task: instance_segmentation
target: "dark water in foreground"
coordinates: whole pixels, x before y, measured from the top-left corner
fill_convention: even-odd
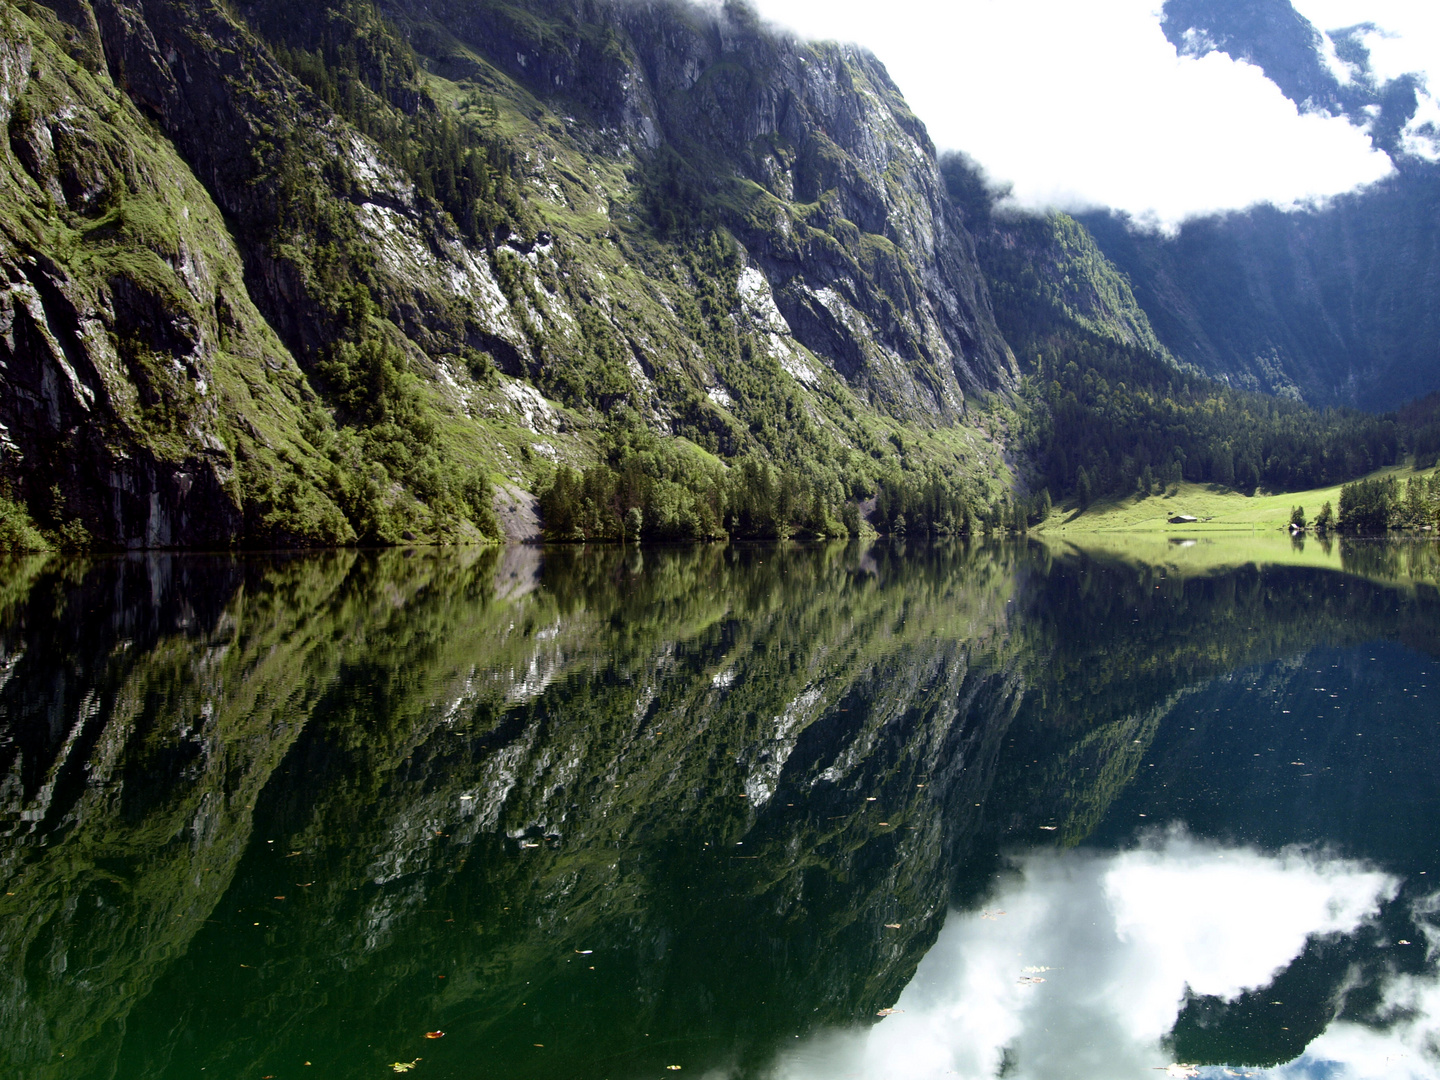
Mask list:
[[[172,556],[10,563],[0,581],[0,1076],[39,1078],[660,1078],[1062,1077],[1440,1077],[1440,627],[1434,546],[1341,549],[1328,565],[1255,565],[1217,551],[1167,565],[1033,546],[339,553],[290,559]]]

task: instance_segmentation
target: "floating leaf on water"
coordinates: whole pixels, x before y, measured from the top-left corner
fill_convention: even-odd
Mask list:
[[[887,1017],[898,1013],[902,1013],[905,1011],[894,1008],[885,1008],[878,1011],[876,1015],[880,1017]]]
[[[282,901],[286,899],[286,897],[282,895],[273,897],[275,898],[273,899]]]
[[[396,1062],[391,1065],[392,1070],[396,1073],[404,1073],[413,1069],[422,1058],[417,1058],[408,1063],[404,1062]]]
[[[444,1037],[445,1033],[439,1029],[435,1031],[430,1031],[425,1033],[425,1038],[430,1039],[438,1039]]]

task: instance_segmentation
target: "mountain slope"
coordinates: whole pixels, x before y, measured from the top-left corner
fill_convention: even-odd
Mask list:
[[[95,36],[55,23],[42,7],[29,19],[7,7],[0,14],[0,105],[7,115],[9,139],[0,160],[0,279],[0,352],[5,364],[0,408],[5,476],[54,523],[77,518],[100,539],[116,543],[223,542],[244,529],[246,512],[264,520],[269,477],[279,472],[304,491],[314,515],[296,529],[337,542],[354,536],[335,507],[316,487],[312,449],[302,431],[328,422],[296,365],[249,299],[235,246],[220,211],[175,152],[100,69]],[[246,505],[236,494],[244,487],[255,493]],[[59,50],[69,36],[74,59]]]
[[[1079,216],[1106,254],[1129,278],[1160,339],[1176,357],[1240,387],[1301,399],[1316,405],[1349,404],[1388,409],[1440,387],[1440,312],[1432,300],[1440,291],[1440,169],[1414,162],[1391,179],[1318,208],[1291,212],[1268,207],[1187,222],[1173,239],[1140,231],[1115,214],[1092,213]]]
[[[998,449],[965,433],[967,399],[1013,388],[1015,363],[995,325],[970,238],[946,201],[929,140],[878,63],[852,48],[800,44],[760,26],[746,8],[553,3],[374,4],[353,0],[307,4],[58,0],[4,11],[8,247],[0,258],[12,283],[0,408],[11,439],[0,468],[10,496],[46,525],[110,545],[398,540],[406,531],[458,537],[491,530],[490,481],[539,486],[557,462],[593,463],[617,430],[682,437],[664,480],[694,494],[712,488],[719,458],[768,460],[811,494],[808,520],[835,522],[841,502],[873,493],[880,476],[941,469],[979,501],[1002,471]],[[45,310],[35,278],[67,302]],[[911,431],[903,456],[887,445],[903,425]]]
[[[1405,421],[1344,410],[1317,411],[1301,403],[1236,389],[1178,361],[1165,347],[1137,297],[1154,281],[1137,284],[1109,260],[1085,225],[1065,214],[1029,214],[1006,207],[977,164],[957,153],[941,161],[951,195],[976,236],[979,259],[991,286],[997,320],[1021,361],[1024,375],[1019,401],[1022,480],[1035,495],[1021,502],[1032,524],[1045,518],[1055,500],[1071,498],[1083,510],[1096,495],[1150,495],[1188,480],[1253,494],[1260,486],[1273,490],[1297,490],[1349,480],[1376,466],[1394,463],[1403,452],[1429,453],[1423,413]]]

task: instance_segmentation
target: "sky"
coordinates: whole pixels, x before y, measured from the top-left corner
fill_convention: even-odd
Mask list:
[[[1046,850],[1023,856],[981,909],[954,912],[890,1014],[870,1028],[824,1031],[781,1054],[770,1072],[774,1080],[822,1080],[855,1075],[871,1080],[986,1080],[1002,1074],[1017,1080],[1151,1080],[1169,1075],[1213,1080],[1238,1075],[1284,1080],[1437,1080],[1440,1061],[1425,1049],[1440,1029],[1440,981],[1391,971],[1379,977],[1382,1009],[1399,1017],[1387,1030],[1335,1019],[1297,1060],[1275,1069],[1190,1069],[1177,1064],[1164,1046],[1189,993],[1233,1000],[1247,991],[1267,989],[1314,937],[1352,934],[1373,921],[1382,903],[1395,897],[1398,881],[1364,864],[1296,849],[1272,853],[1203,841],[1172,828],[1127,851]],[[1433,898],[1416,906],[1417,924],[1432,933]]]
[[[1324,198],[1383,178],[1393,167],[1360,130],[1342,118],[1300,113],[1258,69],[1218,53],[1201,58],[1178,57],[1161,30],[1158,0],[759,0],[755,4],[767,19],[807,37],[857,42],[879,56],[941,149],[961,149],[979,161],[996,181],[1013,183],[1016,200],[1027,207],[1077,209],[1110,206],[1166,227],[1187,217],[1266,202],[1287,206]],[[1428,0],[1296,0],[1296,7],[1323,31],[1373,21],[1388,32],[1367,37],[1377,74],[1436,70],[1432,83],[1440,92],[1440,5]],[[1426,106],[1440,120],[1433,98]]]

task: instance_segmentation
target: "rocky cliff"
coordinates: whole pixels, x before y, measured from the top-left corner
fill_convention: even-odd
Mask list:
[[[915,432],[909,461],[987,477],[999,451],[958,438],[970,398],[1012,388],[1015,362],[995,325],[970,236],[945,198],[931,143],[880,65],[858,49],[797,42],[762,25],[741,5],[464,1],[416,4],[55,0],[0,8],[0,103],[9,137],[0,164],[6,210],[0,216],[3,477],[10,502],[56,535],[120,546],[395,540],[404,532],[465,536],[490,528],[489,484],[531,485],[558,462],[586,463],[617,416],[724,459],[755,456],[863,492],[889,457],[885,440],[902,422]]]

